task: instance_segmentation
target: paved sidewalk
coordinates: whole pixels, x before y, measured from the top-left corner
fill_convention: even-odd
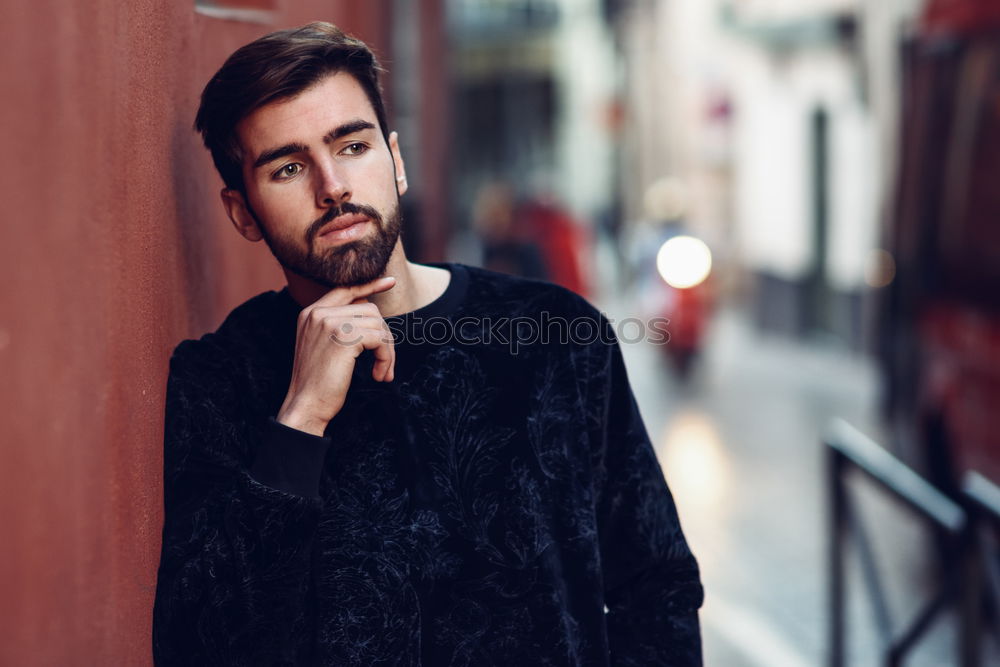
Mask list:
[[[759,334],[734,310],[717,314],[705,354],[687,385],[677,382],[659,347],[644,342],[623,346],[632,385],[668,481],[677,500],[684,529],[702,567],[708,597],[702,614],[706,665],[788,667],[825,664],[827,623],[827,549],[824,459],[819,435],[833,417],[841,417],[878,440],[881,434],[876,413],[877,375],[871,363],[839,348],[814,346]],[[925,596],[930,569],[922,530],[879,493],[863,486],[856,490],[889,588],[890,605],[897,623],[910,619]],[[849,665],[878,665],[873,614],[861,587],[856,562],[851,562]],[[944,617],[921,645],[908,665],[954,665],[955,619]],[[619,320],[635,313],[613,308],[606,312]]]

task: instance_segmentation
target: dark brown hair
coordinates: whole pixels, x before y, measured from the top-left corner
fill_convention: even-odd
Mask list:
[[[201,133],[206,147],[210,150],[216,167],[227,187],[244,191],[241,163],[244,157],[236,133],[236,125],[255,110],[272,102],[296,96],[329,74],[344,72],[353,76],[365,92],[375,112],[383,137],[388,138],[385,108],[379,81],[381,69],[373,53],[366,44],[348,35],[330,23],[314,22],[301,27],[273,32],[242,47],[232,54],[204,88],[194,128]]]

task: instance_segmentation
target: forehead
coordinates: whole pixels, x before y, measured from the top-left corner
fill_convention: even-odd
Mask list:
[[[374,110],[364,90],[354,77],[347,73],[339,72],[327,76],[294,97],[267,104],[251,113],[236,126],[237,135],[246,157],[252,160],[263,151],[291,143],[310,145],[321,142],[324,135],[346,122],[359,119],[369,121],[377,128],[379,124]]]

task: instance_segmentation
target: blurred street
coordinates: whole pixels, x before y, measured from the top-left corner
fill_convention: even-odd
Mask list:
[[[213,332],[241,302],[290,282],[270,243],[280,237],[329,268],[356,251],[320,256],[306,228],[330,214],[329,178],[290,178],[282,191],[242,178],[248,152],[239,139],[249,117],[311,89],[262,76],[219,119],[215,144],[193,128],[207,84],[235,49],[274,31],[327,21],[370,47],[382,74],[364,89],[393,156],[396,200],[365,177],[342,193],[357,205],[385,204],[384,220],[400,220],[406,260],[418,263],[455,262],[558,284],[588,299],[617,324],[631,384],[704,580],[702,632],[707,667],[881,666],[888,641],[918,627],[906,667],[975,665],[972,649],[983,643],[982,665],[1000,663],[1000,188],[1000,0],[269,0],[96,0],[80,10],[53,12],[48,3],[12,3],[1,51],[10,152],[25,156],[0,184],[9,213],[0,255],[6,321],[0,317],[0,365],[7,419],[0,420],[0,511],[10,519],[0,560],[0,665],[152,664],[151,632],[165,528],[168,362],[179,342]],[[950,551],[907,509],[853,467],[842,478],[855,523],[842,521],[847,551],[832,551],[828,451],[820,439],[836,418],[862,432],[860,460],[950,532]],[[846,552],[843,658],[831,646],[831,561]],[[276,122],[277,151],[314,175],[324,153]],[[925,628],[914,621],[944,585],[983,605],[945,605]],[[668,344],[633,340],[636,322],[670,322]],[[352,164],[367,165],[370,146],[350,138]],[[426,274],[404,294],[429,295],[437,289]],[[886,609],[871,600],[871,579],[881,581]],[[248,435],[264,414],[224,431]],[[967,639],[966,662],[958,661],[959,638]],[[333,60],[315,73],[343,72]]]
[[[875,407],[878,388],[874,366],[861,356],[833,346],[792,341],[758,332],[738,309],[722,308],[713,322],[705,352],[686,384],[678,380],[658,345],[647,343],[623,344],[632,387],[678,506],[686,536],[701,565],[707,594],[702,619],[706,664],[730,667],[819,665],[826,662],[828,622],[827,582],[828,550],[825,461],[819,435],[832,418],[841,417],[877,439],[881,435]],[[909,621],[929,596],[930,567],[926,537],[919,525],[869,485],[854,484],[854,496],[871,534],[896,628]],[[849,559],[848,665],[879,664],[879,646],[872,609],[853,554]],[[955,665],[955,614],[949,610],[919,644],[908,665]],[[600,305],[617,321],[634,314],[626,304],[605,302]]]

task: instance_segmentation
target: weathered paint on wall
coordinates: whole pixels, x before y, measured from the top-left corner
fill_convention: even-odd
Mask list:
[[[263,245],[245,243],[231,228],[217,199],[220,182],[191,125],[202,85],[233,49],[270,30],[315,19],[332,20],[387,54],[390,1],[274,0],[275,11],[267,24],[214,18],[195,12],[193,0],[92,0],[88,2],[4,2],[0,51],[4,102],[0,107],[5,169],[0,177],[3,220],[0,229],[0,403],[0,509],[5,543],[0,554],[0,665],[149,664],[151,615],[162,522],[162,425],[163,393],[169,352],[178,341],[215,328],[232,307],[255,293],[281,285],[283,280]]]

